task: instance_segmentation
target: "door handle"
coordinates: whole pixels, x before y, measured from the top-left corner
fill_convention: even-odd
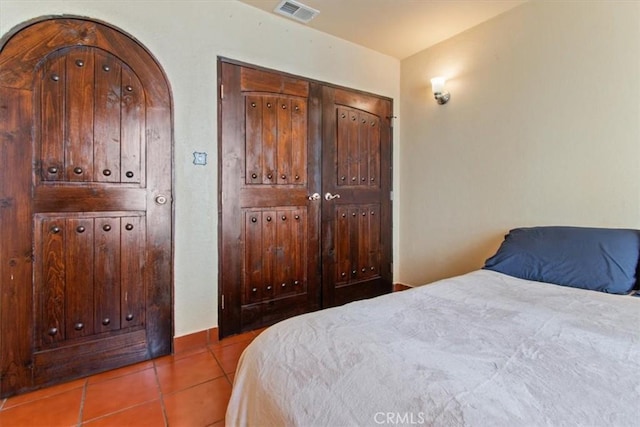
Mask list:
[[[314,193],[313,195],[309,196],[308,195],[308,200],[313,201],[322,199],[319,193]]]
[[[338,198],[342,197],[338,194],[333,195],[329,192],[327,192],[324,197],[326,198],[324,199],[328,201]]]

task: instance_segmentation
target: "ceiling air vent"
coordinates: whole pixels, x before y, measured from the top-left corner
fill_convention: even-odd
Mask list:
[[[278,4],[278,5],[273,11],[277,13],[304,23],[308,23],[312,19],[319,14],[319,11],[307,6],[293,0],[284,0]]]

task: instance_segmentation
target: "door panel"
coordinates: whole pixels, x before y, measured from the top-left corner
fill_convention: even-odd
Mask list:
[[[392,280],[391,273],[391,136],[390,127],[391,105],[389,100],[343,89],[328,87],[323,87],[323,194],[330,194],[333,198],[323,201],[322,222],[323,307],[338,305],[358,299],[373,297],[391,291]]]
[[[305,263],[307,259],[307,250],[304,236],[308,235],[306,216],[306,209],[302,207],[291,207],[293,208],[274,210],[270,209],[260,210],[253,209],[244,211],[245,222],[244,239],[247,243],[245,247],[245,284],[243,305],[250,304],[279,297],[305,293],[307,282]]]
[[[320,204],[318,200],[309,200],[309,195],[319,191],[319,165],[309,162],[308,153],[317,151],[317,140],[311,130],[311,123],[318,123],[319,111],[311,112],[309,107],[317,96],[309,83],[285,76],[226,63],[221,63],[221,76],[225,94],[221,102],[221,195],[221,297],[225,300],[220,315],[222,336],[267,325],[291,316],[319,308],[320,283],[318,271],[320,255],[318,241]]]
[[[41,124],[38,128],[40,132],[41,150],[41,160],[46,166],[42,168],[42,179],[49,181],[58,181],[66,178],[64,167],[65,161],[64,140],[65,130],[64,116],[66,92],[64,83],[60,85],[60,81],[66,81],[66,57],[51,58],[43,65],[43,74],[51,77],[40,80],[39,88],[40,92],[40,120]]]
[[[71,339],[94,334],[94,309],[93,302],[95,290],[93,284],[95,279],[94,274],[94,228],[92,219],[76,218],[70,218],[66,225],[59,225],[53,226],[64,231],[67,244],[64,257],[68,270],[65,282],[65,304],[66,308],[65,325],[66,334],[64,338]],[[36,283],[36,296],[40,284]],[[56,334],[51,328],[47,333]],[[56,233],[55,228],[49,232]],[[36,261],[38,252],[36,247]],[[37,262],[34,268],[38,268]]]
[[[259,95],[248,95],[246,99],[246,184],[306,185],[307,181],[306,161],[307,137],[307,112],[306,99],[295,97],[288,98]]]
[[[121,115],[122,111],[120,99],[121,95],[122,63],[114,57],[103,52],[94,51],[95,59],[94,69],[95,77],[94,114],[95,118],[94,123],[93,146],[94,170],[93,181],[100,182],[120,182],[120,152],[124,146],[128,145],[130,138],[121,139]]]
[[[35,107],[41,109],[36,114],[39,124],[42,158],[42,181],[141,183],[143,137],[146,110],[144,90],[140,81],[129,67],[115,56],[91,47],[72,47],[59,50],[47,56],[41,70],[38,98],[42,101],[35,103]]]
[[[36,214],[34,228],[39,234],[35,240],[35,292],[38,307],[36,317],[41,349],[55,347],[64,342],[71,342],[75,339],[143,325],[141,309],[144,305],[143,290],[144,242],[144,227],[139,227],[143,220],[142,216],[117,216],[113,213],[106,217],[98,216],[83,218],[76,214],[62,215]]]
[[[334,281],[337,287],[348,285],[363,280],[380,277],[380,260],[381,252],[380,227],[380,204],[370,204],[368,205],[341,205],[336,207],[335,244],[335,254],[336,264]]]
[[[141,155],[144,151],[145,129],[152,129],[152,123],[146,123],[146,106],[148,102],[145,98],[145,88],[132,70],[123,65],[122,73],[120,114],[121,118],[121,128],[120,175],[120,182],[127,183],[139,183],[141,187],[145,185],[145,177],[143,173],[145,165],[145,157]],[[152,134],[153,139],[157,138],[157,135]]]
[[[94,284],[95,295],[93,300],[95,311],[93,318],[95,333],[102,333],[120,329],[120,252],[120,220],[116,218],[95,218],[94,223],[94,267],[95,271]]]
[[[121,269],[120,288],[120,322],[121,328],[137,328],[145,325],[145,289],[138,285],[144,280],[145,257],[144,253],[147,246],[144,233],[146,229],[144,216],[130,216],[121,218],[121,226],[125,231],[121,229],[120,264]]]
[[[65,284],[67,273],[66,268],[64,231],[62,233],[58,219],[42,218],[39,225],[36,220],[36,247],[41,247],[42,268],[36,268],[34,274],[36,283],[42,283],[41,289],[36,293],[39,305],[36,311],[36,316],[38,320],[37,334],[39,338],[39,347],[50,345],[63,340],[66,335],[65,323]]]
[[[56,80],[58,85],[65,85],[66,91],[64,99],[65,108],[63,116],[58,115],[55,119],[62,120],[65,126],[65,181],[92,181],[93,173],[94,86],[94,65],[92,53],[93,49],[80,47],[65,51],[66,81]],[[47,121],[48,117],[40,115],[43,121]],[[41,79],[45,79],[49,76],[43,75]],[[49,77],[55,81],[55,76]]]
[[[171,98],[164,74],[150,54],[131,38],[105,24],[82,19],[54,18],[30,23],[3,40],[0,53],[0,155],[6,168],[0,169],[0,213],[3,241],[0,245],[0,343],[0,396],[6,395],[167,354],[171,351],[172,323],[171,313],[172,257],[172,159]]]

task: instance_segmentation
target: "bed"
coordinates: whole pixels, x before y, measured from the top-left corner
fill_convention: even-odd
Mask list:
[[[608,237],[602,241],[601,229],[570,229],[558,245],[557,233],[568,228],[512,229],[496,254],[481,270],[416,288],[292,318],[276,324],[259,335],[240,357],[226,417],[226,425],[290,426],[409,425],[468,426],[499,426],[532,425],[637,426],[640,415],[640,299],[634,294],[640,246],[637,230],[604,230]],[[526,239],[535,243],[518,244],[518,230],[525,230]],[[557,276],[583,282],[559,285]],[[522,278],[503,272],[513,266]],[[538,238],[541,231],[555,237],[542,236],[543,246]],[[530,279],[542,275],[551,282]]]

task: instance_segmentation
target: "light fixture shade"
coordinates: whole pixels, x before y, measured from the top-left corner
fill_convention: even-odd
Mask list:
[[[431,79],[432,90],[434,97],[439,105],[446,104],[450,98],[450,94],[444,88],[446,81],[445,77],[435,77]]]
[[[446,80],[444,77],[435,77],[431,79],[432,90],[434,94],[441,93],[444,91],[444,87]]]

